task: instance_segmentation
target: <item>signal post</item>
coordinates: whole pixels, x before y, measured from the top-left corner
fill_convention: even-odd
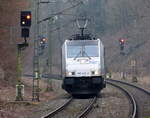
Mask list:
[[[126,39],[125,38],[121,38],[117,41],[119,41],[120,49],[120,53],[122,56],[122,58],[125,54],[124,47],[125,47],[125,43]],[[125,79],[126,78],[125,71],[125,67],[122,67],[122,72],[120,73],[121,77],[121,79]]]
[[[125,55],[124,49],[125,45],[125,39],[124,38],[120,38],[119,40],[120,48],[120,54]]]
[[[23,101],[24,86],[21,81],[22,69],[22,63],[21,54],[23,50],[27,47],[28,47],[29,44],[27,43],[27,39],[29,36],[29,29],[31,25],[31,12],[29,11],[21,11],[20,21],[21,31],[21,37],[24,38],[24,42],[22,43],[18,43],[17,46],[17,75],[16,90],[16,101]]]

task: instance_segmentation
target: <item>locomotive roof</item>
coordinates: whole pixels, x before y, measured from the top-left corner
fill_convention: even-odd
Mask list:
[[[91,46],[91,44],[96,45],[99,43],[97,42],[101,40],[98,39],[96,40],[68,40],[66,41],[68,45],[82,45],[82,44],[86,45],[90,44]]]

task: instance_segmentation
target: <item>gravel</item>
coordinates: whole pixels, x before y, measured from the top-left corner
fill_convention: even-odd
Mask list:
[[[42,118],[40,117],[44,116],[50,112],[54,110],[58,107],[65,103],[67,100],[67,98],[56,98],[58,99],[54,99],[42,104],[38,105],[37,109],[36,107],[33,113],[26,118]]]
[[[58,113],[58,114],[53,117],[54,118],[76,118],[78,114],[79,115],[83,110],[84,112],[84,110],[89,103],[91,99],[75,99],[71,102],[72,103],[68,105],[63,111]]]
[[[92,111],[88,116],[88,118],[128,118],[129,116],[129,108],[130,110],[129,105],[130,107],[129,102],[126,96],[119,90],[109,85],[108,84],[106,88],[102,90],[101,95],[100,99],[99,97]]]
[[[150,116],[150,95],[149,95],[146,93],[138,89],[121,83],[118,83],[119,85],[125,88],[129,91],[130,91],[130,92],[133,96],[135,99],[137,103],[138,109],[138,117],[141,118],[146,118]]]
[[[107,85],[107,88],[103,89],[100,96],[95,104],[93,109],[88,116],[88,118],[128,118],[129,112],[129,102],[126,96],[119,90],[111,86]],[[57,97],[39,105],[36,107],[35,108],[32,113],[29,114],[28,117],[24,117],[27,118],[40,118],[46,114],[54,110],[59,106],[60,106],[65,103],[68,99],[68,97],[69,95],[63,91],[60,87],[60,81],[54,81],[52,85],[53,85],[54,91],[57,92],[58,96]],[[91,99],[75,99],[64,111],[59,113],[53,118],[74,118],[84,110],[85,108],[89,103]]]
[[[68,99],[69,99],[70,95],[68,95],[65,91],[61,89],[61,81],[57,80],[52,80],[52,84],[53,92],[55,93],[55,97],[52,99],[50,99],[45,102],[43,102],[39,104],[35,107],[32,109],[35,109],[24,118],[40,118],[45,115],[54,110],[58,107],[65,103]]]

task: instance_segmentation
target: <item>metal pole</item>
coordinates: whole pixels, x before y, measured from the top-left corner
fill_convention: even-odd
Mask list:
[[[60,75],[62,75],[62,57],[61,48],[60,49],[60,68],[61,72],[60,70]],[[58,40],[61,41],[60,43],[60,47],[62,46],[62,41],[61,36],[60,29],[58,29]],[[61,25],[60,19],[58,19],[58,23],[57,24],[59,28]]]
[[[13,44],[13,28],[14,27],[10,26],[10,44]]]
[[[81,34],[82,38],[83,38],[84,34],[83,35],[84,31],[84,28],[81,28]],[[83,40],[85,39],[83,39],[81,39]]]
[[[134,59],[130,61],[133,61],[131,62],[132,64],[132,82],[137,82],[136,69],[136,67],[137,63],[136,65],[137,61]]]
[[[36,6],[34,7],[36,7],[35,12],[35,19],[36,23],[35,26],[36,24],[35,34],[34,47],[34,51],[33,66],[33,76],[34,74],[33,79],[33,86],[32,97],[32,101],[40,101],[39,96],[39,81],[40,77],[39,64],[39,22],[38,24],[39,18],[39,0],[38,0],[36,1],[35,2]]]
[[[53,19],[50,19],[48,23],[49,29],[49,30],[48,34],[49,32],[48,37],[48,68],[49,72],[48,72],[50,76],[51,73],[52,75],[52,51],[51,38],[51,33],[50,28],[52,28],[52,24],[51,24],[53,21]],[[48,79],[48,84],[47,82],[48,86],[47,90],[52,90],[52,83],[50,79],[51,79],[49,75]]]
[[[16,91],[16,101],[23,101],[23,94],[22,96],[23,85],[21,85],[21,78],[22,70],[21,57],[21,47],[20,49],[19,45],[17,45],[17,52],[18,50],[17,55],[17,78]]]

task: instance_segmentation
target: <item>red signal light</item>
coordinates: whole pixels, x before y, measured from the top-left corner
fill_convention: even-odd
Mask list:
[[[40,44],[45,44],[47,40],[44,36],[43,38],[40,39]]]
[[[121,42],[124,43],[126,41],[122,39],[121,38]]]
[[[45,42],[46,42],[46,38],[41,39]]]
[[[124,44],[125,43],[125,39],[120,38],[122,39],[119,40],[121,44]]]

